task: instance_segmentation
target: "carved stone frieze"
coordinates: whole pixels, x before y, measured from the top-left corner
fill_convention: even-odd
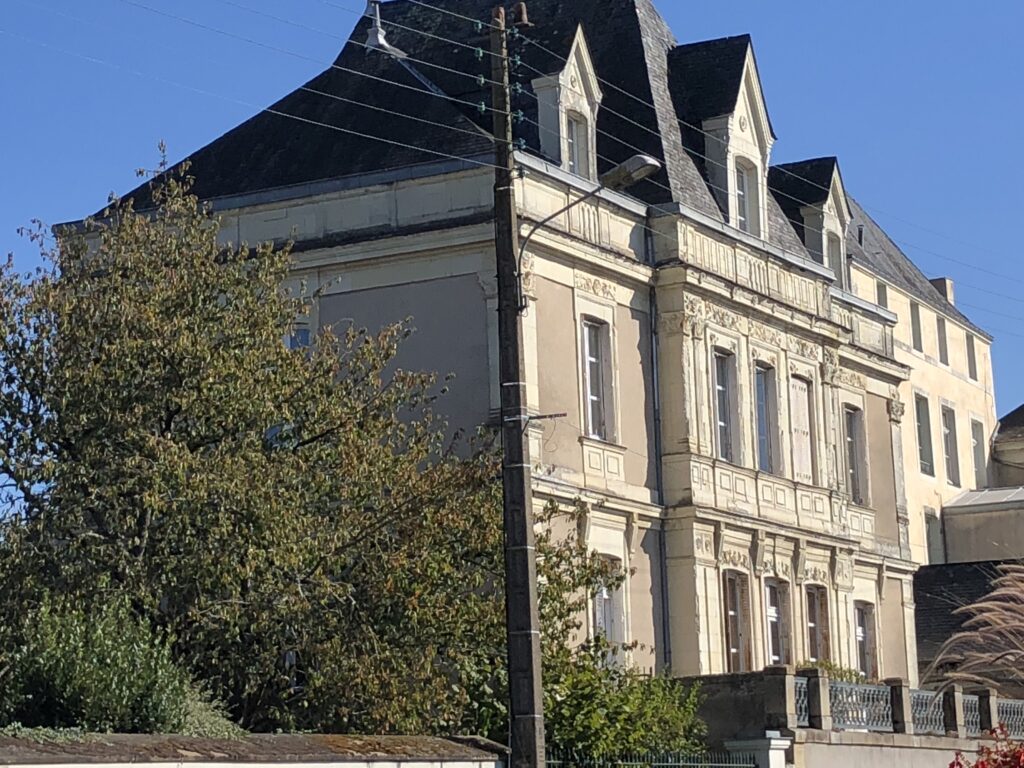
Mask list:
[[[765,342],[777,348],[783,347],[783,336],[781,332],[775,329],[756,322],[750,322],[750,335],[755,338]]]
[[[821,359],[821,347],[811,342],[802,339],[790,337],[789,342],[789,351],[806,359],[817,361]]]
[[[739,317],[733,313],[720,307],[711,306],[710,311],[710,319],[719,326],[735,330],[739,329]]]
[[[831,584],[831,577],[830,570],[825,564],[813,562],[807,563],[803,571],[802,580],[805,581],[816,582],[827,585]]]
[[[866,379],[861,375],[845,369],[840,369],[835,375],[835,381],[839,383],[847,385],[855,389],[862,390],[866,389]]]
[[[748,571],[752,571],[750,553],[732,548],[725,548],[720,559],[722,565],[743,569]]]
[[[707,310],[706,305],[700,298],[692,296],[687,296],[684,300],[684,307],[683,311],[685,316],[684,325],[684,330],[689,331],[691,335],[698,336],[703,335],[707,320]]]
[[[521,266],[522,272],[521,280],[523,293],[527,298],[536,299],[536,286],[535,257],[527,253],[523,257]]]
[[[575,285],[577,289],[598,297],[613,300],[616,298],[616,292],[614,284],[600,279],[581,274],[577,274],[575,278]]]

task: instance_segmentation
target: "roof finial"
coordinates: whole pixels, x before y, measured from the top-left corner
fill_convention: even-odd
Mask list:
[[[380,0],[368,0],[367,6],[364,15],[373,18],[373,24],[367,35],[367,48],[380,50],[399,59],[406,59],[408,55],[387,41],[385,31],[382,26],[380,7]]]
[[[518,27],[529,27],[533,26],[529,19],[526,2],[518,2],[513,9],[514,24]]]

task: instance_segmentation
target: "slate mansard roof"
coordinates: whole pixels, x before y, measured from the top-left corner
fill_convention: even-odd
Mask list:
[[[475,105],[490,106],[490,84],[477,81],[478,74],[490,78],[490,55],[477,56],[475,48],[489,49],[488,28],[478,31],[472,22],[405,0],[382,3],[382,17],[389,42],[419,61],[402,63],[385,54],[364,48],[371,19],[362,17],[332,67],[190,157],[198,196],[211,199],[438,161],[438,156],[332,130],[332,126],[458,156],[492,160],[491,112],[482,113]],[[578,27],[582,25],[599,77],[606,81],[598,128],[599,171],[606,170],[641,150],[665,161],[665,170],[650,183],[639,184],[631,193],[649,203],[680,202],[721,220],[721,215],[690,156],[683,149],[668,83],[667,53],[677,45],[671,31],[649,0],[530,0],[528,37],[540,45],[513,40],[513,52],[523,60],[512,76],[529,92],[532,79],[562,70]],[[516,97],[513,106],[529,119],[518,124],[517,133],[538,154],[537,101],[527,92]],[[465,17],[489,21],[494,0],[435,0],[444,9]],[[353,104],[362,102],[460,129],[449,130]],[[453,100],[436,97],[430,90],[441,91]],[[132,193],[143,205],[143,190]],[[446,71],[430,64],[468,74]]]
[[[479,28],[466,18],[490,21],[494,0],[432,0],[449,14],[408,0],[390,0],[381,4],[388,41],[411,56],[404,62],[364,46],[372,20],[362,17],[331,67],[189,157],[197,196],[210,200],[443,161],[421,149],[488,162],[493,160],[491,113],[476,105],[491,106],[490,84],[477,78],[490,76],[489,50],[488,27]],[[532,152],[540,155],[536,100],[530,92],[532,79],[562,70],[579,26],[583,29],[604,96],[598,119],[598,170],[602,172],[641,150],[664,161],[662,172],[629,192],[649,204],[679,203],[719,221],[725,221],[724,198],[713,195],[706,168],[703,120],[731,112],[737,101],[751,41],[748,34],[680,46],[652,0],[528,0],[529,26],[523,33],[532,42],[513,38],[512,50],[522,61],[512,75],[528,92],[515,96],[513,107],[526,115],[515,130]],[[934,308],[951,315],[988,337],[941,297],[924,276],[867,215],[851,200],[856,223],[866,224],[865,249],[850,246],[855,258]],[[797,255],[808,256],[787,206],[787,194],[802,200],[829,169],[827,162],[782,166],[809,179],[809,184],[773,169],[768,186],[782,189],[768,196],[766,237],[772,244]],[[148,204],[147,184],[128,194],[140,209]],[[414,115],[434,125],[393,114]],[[397,145],[374,140],[371,136],[385,137]]]
[[[991,339],[991,335],[978,326],[939,293],[920,269],[914,263],[864,210],[854,198],[848,197],[853,217],[848,229],[847,248],[854,261],[861,263],[868,269],[931,308],[961,323],[982,338]],[[864,226],[863,245],[858,242],[858,226]]]

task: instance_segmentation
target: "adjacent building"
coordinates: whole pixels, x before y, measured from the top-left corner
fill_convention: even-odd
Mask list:
[[[629,573],[621,591],[594,595],[585,629],[635,647],[632,663],[681,675],[757,670],[767,665],[828,661],[875,677],[917,677],[913,575],[935,552],[928,539],[942,504],[959,491],[985,484],[994,422],[989,337],[954,308],[951,284],[931,284],[849,194],[835,157],[773,165],[774,132],[749,36],[680,45],[650,0],[530,0],[512,35],[519,178],[515,189],[522,233],[595,189],[597,175],[639,151],[660,159],[663,170],[624,195],[605,190],[551,220],[530,239],[523,261],[527,405],[539,418],[529,426],[536,503],[586,501],[591,512],[581,528],[589,546]],[[224,216],[224,241],[294,240],[296,282],[322,294],[310,317],[296,319],[296,339],[320,327],[353,323],[374,328],[410,317],[418,332],[401,352],[401,365],[456,374],[446,401],[453,424],[469,427],[496,422],[499,406],[487,25],[492,0],[436,0],[437,9],[408,0],[381,3],[382,30],[406,58],[364,46],[374,21],[364,17],[332,68],[192,156],[197,191]]]

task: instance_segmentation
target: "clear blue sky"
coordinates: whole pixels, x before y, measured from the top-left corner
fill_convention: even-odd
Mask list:
[[[813,0],[735,0],[727,5],[689,0],[657,0],[681,43],[747,32],[753,35],[768,104],[779,139],[772,159],[777,162],[838,154],[848,189],[879,220],[928,275],[954,277],[960,308],[996,336],[995,365],[1000,415],[1024,401],[1024,268],[1019,227],[1024,215],[1024,156],[1019,149],[1024,113],[1020,76],[1024,73],[1024,1],[1004,0],[965,3],[946,0],[865,0],[859,3]],[[140,0],[144,4],[301,54],[302,59],[229,39],[131,5],[132,0],[1,0],[0,17],[0,33],[0,157],[0,253],[14,252],[20,268],[36,264],[33,248],[14,231],[34,217],[51,223],[78,218],[101,207],[110,191],[125,191],[135,184],[134,169],[155,165],[157,141],[166,140],[171,158],[176,160],[227,130],[279,97],[329,65],[365,4],[360,0]],[[312,29],[288,26],[248,12],[241,5],[282,16]],[[120,69],[68,55],[65,51],[105,60]],[[169,81],[218,95],[198,93]]]

